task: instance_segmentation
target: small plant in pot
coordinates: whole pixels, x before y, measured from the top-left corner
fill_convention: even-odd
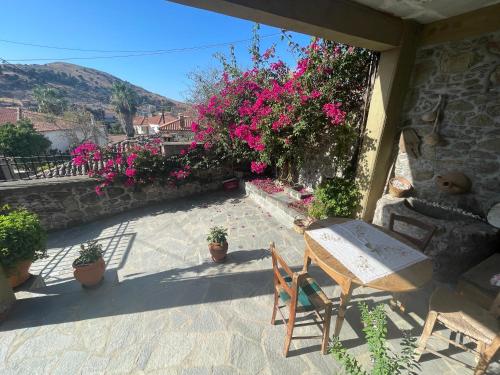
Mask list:
[[[10,285],[13,289],[21,284],[30,278],[29,269],[33,261],[47,257],[46,252],[46,232],[42,227],[39,219],[37,215],[25,209],[12,209],[8,206],[4,206],[0,208],[0,264],[4,269]]]
[[[209,243],[209,250],[211,254],[213,261],[217,263],[224,262],[226,258],[228,249],[227,236],[227,229],[223,227],[215,226],[210,229],[207,239]]]
[[[74,275],[77,280],[81,283],[83,287],[95,287],[102,281],[105,270],[105,263],[103,259],[103,254],[102,245],[95,240],[93,240],[81,245],[79,250],[80,255],[73,263]]]

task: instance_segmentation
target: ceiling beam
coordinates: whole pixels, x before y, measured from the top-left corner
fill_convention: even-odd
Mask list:
[[[480,35],[486,33],[500,30],[500,4],[496,4],[488,7],[483,8],[456,16],[424,25],[421,33],[420,44],[425,45],[452,41],[456,41]]]
[[[204,9],[277,27],[344,43],[373,50],[380,51],[391,49],[400,45],[403,32],[403,21],[398,18],[362,5],[346,0],[209,0],[168,0],[173,2]]]

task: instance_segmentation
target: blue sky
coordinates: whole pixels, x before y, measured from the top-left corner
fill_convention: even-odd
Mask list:
[[[229,42],[251,38],[253,26],[252,22],[180,5],[163,0],[52,0],[48,1],[32,0],[1,0],[2,15],[0,25],[0,39],[63,47],[100,50],[146,50],[182,48]],[[183,100],[189,82],[185,75],[196,68],[217,67],[217,62],[213,57],[214,52],[226,52],[230,49],[225,46],[194,51],[173,53],[162,55],[112,59],[74,60],[69,62],[102,70],[152,91],[177,100]],[[48,58],[44,61],[28,62],[41,64],[70,57],[125,54],[59,50],[11,44],[0,41],[0,57],[13,62],[17,59]],[[294,59],[284,42],[277,36],[262,39],[261,48],[266,48],[274,42],[278,43],[278,55],[285,61],[293,63]],[[240,64],[248,66],[251,62],[248,53],[249,42],[235,44],[237,57]],[[262,25],[260,35],[279,34],[279,29]],[[305,45],[310,40],[309,36],[294,34],[294,40]]]

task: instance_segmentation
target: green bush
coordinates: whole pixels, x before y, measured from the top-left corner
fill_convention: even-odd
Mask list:
[[[42,227],[37,215],[25,209],[20,209],[14,210],[5,205],[0,210],[0,264],[9,275],[12,272],[17,263],[27,260],[35,261],[42,258],[46,257],[46,232]]]
[[[351,179],[335,177],[319,185],[314,191],[314,200],[309,209],[309,215],[314,218],[319,219],[324,219],[328,217],[351,217],[354,213],[359,203],[360,197],[360,192],[355,182]]]
[[[404,337],[401,343],[401,353],[397,354],[392,352],[388,347],[386,338],[387,334],[387,318],[385,313],[383,304],[378,305],[371,311],[365,303],[359,303],[363,325],[363,330],[373,364],[370,373],[362,367],[355,357],[348,353],[341,343],[338,337],[334,337],[330,348],[330,352],[336,360],[340,362],[348,374],[353,375],[393,375],[406,374],[411,375],[416,374],[419,369],[419,365],[415,359],[416,340],[406,335]]]

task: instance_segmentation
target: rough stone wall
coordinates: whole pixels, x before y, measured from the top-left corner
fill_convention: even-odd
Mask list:
[[[447,99],[440,126],[440,132],[445,141],[443,145],[431,146],[421,142],[421,156],[416,158],[400,151],[395,166],[395,175],[405,177],[413,183],[416,195],[422,198],[454,205],[484,216],[492,204],[500,200],[500,31],[476,38],[424,47],[418,50],[411,84],[407,97],[402,120],[402,126],[414,129],[422,141],[425,136],[430,133],[433,124],[422,120],[421,115],[431,110],[436,103],[440,94],[446,95]],[[461,171],[472,180],[472,190],[469,194],[457,195],[448,195],[439,191],[435,184],[435,177],[450,171]]]
[[[0,205],[8,204],[14,207],[24,207],[38,214],[44,227],[48,230],[58,229],[72,226],[135,208],[153,204],[159,202],[215,190],[221,188],[224,177],[224,171],[217,171],[203,177],[206,182],[189,182],[178,187],[162,186],[157,183],[145,186],[138,189],[115,186],[107,188],[104,195],[98,196],[95,192],[96,181],[86,176],[71,177],[46,180],[17,181],[0,184]]]

